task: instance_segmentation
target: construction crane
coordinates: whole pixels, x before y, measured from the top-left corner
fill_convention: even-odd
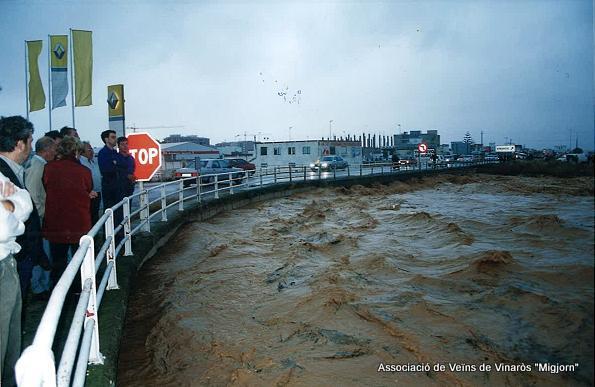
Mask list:
[[[263,136],[268,136],[272,134],[268,133],[265,133],[258,131],[260,132],[255,133],[251,133],[243,132],[243,134],[239,134],[235,135],[236,138],[239,137],[243,136],[244,138],[244,143],[246,143],[248,137],[252,137],[254,142],[257,142],[260,137]],[[268,139],[268,137],[264,137],[264,139]]]
[[[134,125],[132,126],[127,126],[126,129],[131,129],[135,134],[137,130],[157,129],[170,129],[185,128],[185,126],[156,126],[138,127]]]

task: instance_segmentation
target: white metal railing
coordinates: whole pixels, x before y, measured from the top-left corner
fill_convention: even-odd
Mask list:
[[[84,386],[88,364],[103,364],[104,358],[100,351],[98,310],[106,290],[118,289],[116,262],[123,248],[123,256],[132,255],[132,237],[140,232],[150,232],[152,219],[167,222],[167,210],[177,206],[178,211],[184,211],[184,202],[195,198],[198,203],[206,199],[217,199],[224,193],[233,195],[235,191],[284,182],[348,178],[354,176],[393,174],[433,168],[451,168],[488,163],[454,163],[432,166],[424,165],[395,167],[392,163],[374,163],[349,166],[343,170],[331,169],[327,171],[313,170],[308,166],[289,166],[265,168],[260,170],[217,174],[209,174],[172,181],[148,188],[141,182],[139,192],[127,197],[113,207],[108,208],[87,234],[80,238],[79,247],[53,290],[31,345],[25,349],[15,367],[18,386]],[[81,291],[57,370],[52,350],[52,346],[67,294],[79,271],[82,291]],[[96,255],[95,240],[103,228],[103,242]],[[131,205],[137,199],[139,207],[133,210]],[[101,274],[101,281],[97,287],[97,274]],[[121,219],[116,226],[116,218]]]

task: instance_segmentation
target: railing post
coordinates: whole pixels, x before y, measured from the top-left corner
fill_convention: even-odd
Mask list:
[[[144,182],[140,182],[139,186],[140,194],[140,207],[141,209],[140,214],[141,222],[144,222],[142,227],[143,231],[150,232],[150,218],[149,220],[150,213],[148,196],[148,192],[144,188]]]
[[[277,183],[277,168],[275,165],[274,170],[274,183]]]
[[[292,172],[291,165],[289,165],[289,180],[291,184],[292,181]]]
[[[110,244],[106,252],[106,267],[111,262],[113,262],[113,268],[109,276],[107,288],[108,290],[119,289],[117,278],[116,262],[115,251],[115,245],[114,222],[114,214],[111,208],[108,208],[105,212],[110,214],[104,225],[105,233],[105,238],[107,241],[110,237]]]
[[[178,211],[183,211],[184,209],[184,203],[183,205],[184,199],[184,182],[185,181],[181,180],[179,182],[179,196]]]
[[[321,180],[321,166],[319,163],[318,170],[318,179]]]
[[[86,251],[85,256],[80,269],[81,275],[81,289],[83,288],[86,279],[91,279],[91,285],[90,294],[87,307],[84,326],[91,318],[95,323],[91,341],[91,345],[89,355],[89,364],[103,364],[104,360],[103,356],[100,352],[99,341],[98,321],[96,299],[96,278],[94,252],[94,242],[93,238],[87,235],[83,235],[80,239],[79,245],[85,240],[89,241],[89,246]],[[112,233],[113,231],[113,212],[112,214]],[[115,273],[115,261],[112,273]]]
[[[306,181],[307,177],[306,165],[305,167],[304,165],[303,170],[304,182]]]
[[[333,168],[333,179],[336,180],[336,164]]]
[[[381,165],[381,175],[385,174],[384,173],[384,167],[383,169],[384,165],[382,163]]]
[[[358,165],[360,166],[359,170],[360,174],[359,172],[360,177],[362,176],[363,172],[362,170],[363,166],[362,164]]]
[[[260,185],[262,188],[263,183],[263,179],[262,178],[263,174],[262,173],[262,167],[259,172]]]
[[[218,180],[218,175],[216,174],[213,176],[215,177],[214,186],[214,195],[215,199],[218,199],[219,197]]]
[[[350,177],[350,167],[351,166],[347,165],[347,169],[348,177]]]
[[[200,204],[201,200],[201,179],[200,175],[197,175],[197,180],[196,184],[197,190],[197,200]]]
[[[230,195],[233,195],[233,186],[235,182],[233,179],[233,175],[232,172],[227,173],[229,174],[228,178],[229,184]]]
[[[161,220],[164,222],[168,220],[167,215],[167,201],[165,185],[161,185],[160,191],[161,201]]]
[[[124,224],[124,231],[125,243],[124,248],[125,246],[124,256],[128,256],[132,255],[131,242],[131,231],[130,208],[130,198],[126,197],[123,205],[124,217],[125,221]]]

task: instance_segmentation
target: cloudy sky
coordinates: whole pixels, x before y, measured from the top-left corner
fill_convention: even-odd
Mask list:
[[[263,1],[126,1],[28,1],[0,0],[0,115],[25,115],[24,40],[43,39],[47,50],[47,34],[67,34],[69,28],[92,30],[94,47],[93,106],[75,109],[80,136],[99,146],[99,132],[107,127],[107,84],[125,84],[127,127],[172,127],[147,130],[159,139],[171,133],[195,134],[211,138],[211,143],[257,136],[259,140],[293,140],[326,137],[330,128],[335,135],[370,133],[389,135],[399,131],[437,129],[445,142],[459,141],[468,130],[478,143],[484,131],[484,143],[509,141],[537,148],[575,144],[591,150],[594,146],[593,7],[591,1],[305,1],[297,2]],[[53,110],[54,128],[72,123],[70,106]],[[30,114],[38,134],[48,129],[48,109]],[[47,81],[47,51],[41,56],[42,80]]]

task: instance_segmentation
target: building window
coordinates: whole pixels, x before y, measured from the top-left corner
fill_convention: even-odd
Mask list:
[[[295,152],[295,147],[288,147],[288,155],[295,155],[296,151]]]
[[[335,155],[336,153],[336,151],[335,146],[330,146],[330,155]]]
[[[267,154],[267,152],[268,148],[266,147],[261,147],[260,150],[260,155],[262,156],[266,156]]]
[[[281,147],[274,147],[274,155],[281,155]]]
[[[304,146],[302,149],[302,153],[304,154],[308,154],[308,156],[311,152],[311,150],[310,146]]]

